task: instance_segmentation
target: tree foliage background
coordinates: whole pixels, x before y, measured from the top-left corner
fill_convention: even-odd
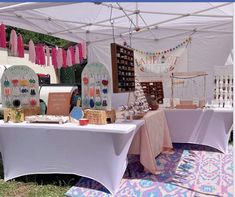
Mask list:
[[[35,44],[39,43],[43,43],[49,46],[54,46],[63,47],[69,44],[71,42],[58,38],[47,35],[42,34],[30,31],[18,28],[9,26],[6,26],[6,38],[8,42],[10,39],[10,33],[12,29],[16,29],[15,30],[18,35],[20,33],[22,36],[24,41],[24,45],[25,44],[29,45],[28,44],[30,40],[31,38]]]

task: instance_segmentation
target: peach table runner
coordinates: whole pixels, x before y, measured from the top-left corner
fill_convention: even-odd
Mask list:
[[[155,159],[156,155],[157,156],[162,152],[166,150],[171,150],[172,148],[172,143],[167,123],[164,111],[162,110],[159,110],[155,111],[151,111],[146,114],[143,118],[145,120],[145,124],[140,128],[140,131],[138,131],[133,140],[131,146],[129,150],[129,154],[139,154],[140,156],[140,160],[141,164],[145,167],[145,169],[155,174],[158,171]]]

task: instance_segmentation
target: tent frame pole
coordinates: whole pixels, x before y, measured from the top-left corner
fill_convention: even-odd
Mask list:
[[[150,14],[167,15],[171,15],[180,16],[188,15],[186,14],[179,13],[173,12],[164,12],[154,11],[156,12],[150,11],[140,11],[142,10],[138,11],[141,13]],[[191,14],[191,16],[202,17],[210,17],[227,18],[233,18],[233,16],[227,15],[229,16],[219,15],[214,15],[200,14],[200,15],[196,13],[195,14]],[[111,4],[109,5],[105,3],[101,3],[100,5],[104,6],[109,7],[113,6],[114,9],[120,10],[120,8],[112,5]],[[128,9],[122,8],[127,12],[134,12],[136,11]],[[231,4],[231,2],[228,3],[221,5],[224,6]]]

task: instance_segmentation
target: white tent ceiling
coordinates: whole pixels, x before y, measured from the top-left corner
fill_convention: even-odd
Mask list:
[[[140,2],[136,3],[110,3],[107,2],[103,3],[16,3],[0,3],[0,20],[7,25],[15,26],[29,30],[34,31],[77,42],[83,40],[90,42],[102,42],[106,40],[112,40],[113,37],[127,39],[131,36],[134,39],[141,39],[152,40],[167,39],[173,37],[185,35],[189,35],[196,32],[209,32],[221,34],[232,34],[233,4],[231,3],[178,3],[160,3],[156,2],[152,3],[144,3]]]
[[[209,100],[213,98],[213,78],[214,66],[224,66],[227,59],[233,47],[233,3],[189,2],[171,2],[162,3],[164,2],[112,3],[107,2],[101,3],[70,3],[66,2],[56,3],[31,3],[13,3],[0,3],[0,20],[5,24],[57,37],[76,42],[83,40],[88,43],[88,62],[100,62],[107,66],[111,74],[110,44],[115,38],[115,42],[122,44],[124,40],[134,48],[145,51],[151,52],[168,49],[185,40],[188,36],[192,36],[192,42],[187,49],[178,64],[186,66],[188,71],[204,71],[210,74],[207,78],[207,97]],[[166,98],[169,93],[168,86],[164,84]],[[123,96],[120,100],[123,100]]]

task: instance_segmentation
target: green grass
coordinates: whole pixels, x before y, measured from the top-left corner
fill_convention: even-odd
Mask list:
[[[33,175],[20,177],[10,181],[5,182],[3,179],[3,168],[1,160],[0,161],[0,197],[64,197],[65,192],[71,187],[75,185],[79,179],[79,177],[74,175],[62,175],[58,174],[42,175]]]
[[[47,185],[39,185],[36,183],[30,182],[32,183],[27,183],[19,181],[13,181],[5,182],[2,180],[0,180],[0,196],[3,197],[57,197],[64,196],[64,193],[71,187],[69,186],[65,186]]]

